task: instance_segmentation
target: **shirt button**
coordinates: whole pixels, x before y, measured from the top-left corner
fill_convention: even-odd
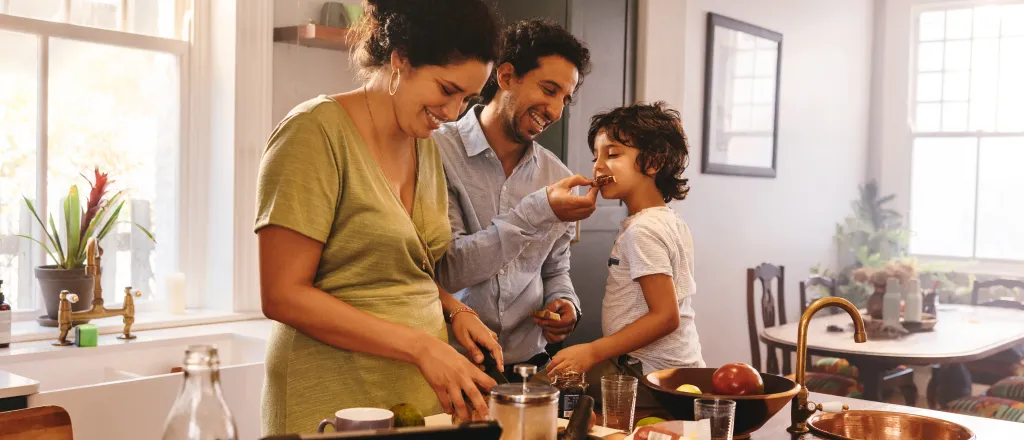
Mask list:
[[[499,275],[503,275],[505,274],[505,270],[504,269],[500,269],[498,273]]]

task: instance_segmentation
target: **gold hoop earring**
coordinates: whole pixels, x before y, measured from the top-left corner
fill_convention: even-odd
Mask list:
[[[397,91],[400,84],[401,75],[399,69],[393,70],[389,80],[389,84],[388,89],[390,95],[394,96]],[[396,80],[396,74],[398,79]]]

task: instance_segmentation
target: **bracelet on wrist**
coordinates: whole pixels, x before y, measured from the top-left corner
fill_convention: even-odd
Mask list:
[[[454,317],[460,313],[469,313],[475,316],[480,317],[477,313],[469,307],[463,306],[464,307],[459,307],[453,310],[449,313],[447,321],[452,324]]]

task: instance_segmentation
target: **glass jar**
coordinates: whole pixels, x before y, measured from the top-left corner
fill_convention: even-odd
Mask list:
[[[555,376],[553,385],[560,390],[560,395],[558,405],[559,417],[565,418],[569,418],[572,412],[577,408],[579,401],[586,393],[587,385],[584,373],[568,370],[566,370]]]
[[[525,383],[521,384],[504,384],[496,386],[491,390],[489,406],[491,419],[499,422],[503,430],[501,440],[556,440],[557,436],[558,405],[559,391],[554,387],[549,385],[537,383]]]
[[[215,347],[207,345],[192,345],[187,348],[183,368],[184,383],[179,395],[172,408],[165,425],[163,440],[237,440],[237,427],[222,395],[219,378],[219,358]]]

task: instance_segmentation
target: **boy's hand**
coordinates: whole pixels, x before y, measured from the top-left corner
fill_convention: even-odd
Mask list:
[[[561,350],[553,357],[551,361],[546,367],[548,371],[549,377],[554,377],[560,372],[566,370],[570,370],[578,372],[587,372],[596,364],[601,361],[594,349],[593,344],[588,343],[570,346]]]
[[[547,187],[547,196],[549,204],[558,219],[564,222],[578,221],[589,217],[596,209],[596,201],[599,188],[592,186],[585,196],[574,195],[573,188],[577,186],[590,185],[591,180],[578,174],[561,180]]]
[[[548,343],[556,343],[565,340],[572,332],[575,326],[577,319],[574,306],[570,301],[560,298],[548,303],[545,309],[560,315],[560,320],[544,319],[533,317],[534,322],[543,329],[545,338]]]

